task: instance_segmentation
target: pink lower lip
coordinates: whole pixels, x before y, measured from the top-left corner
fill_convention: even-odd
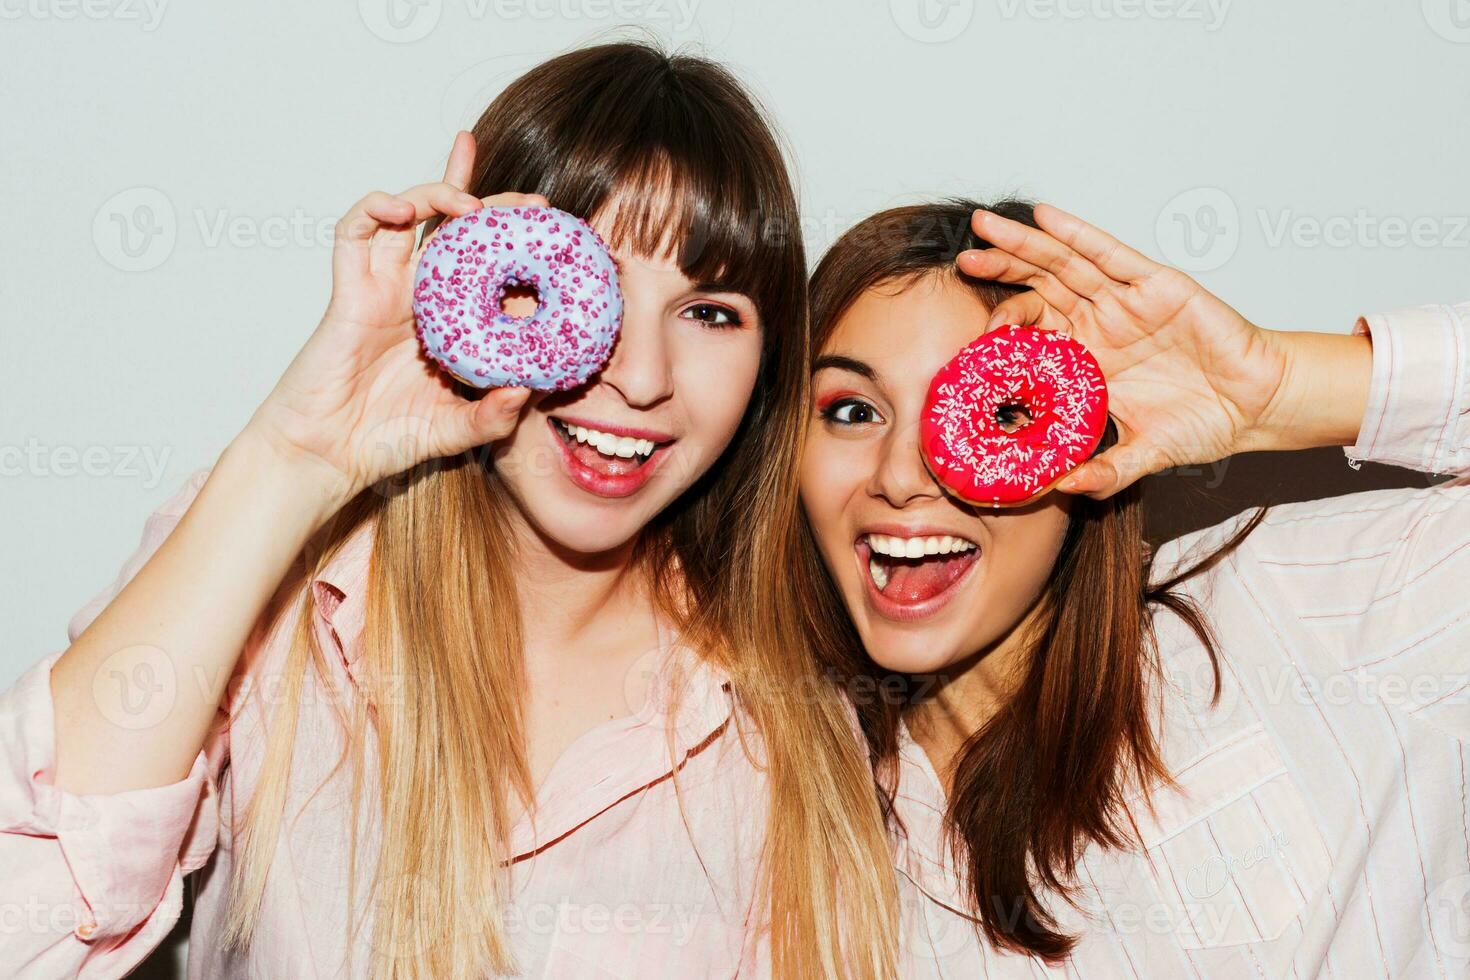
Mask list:
[[[547,423],[565,472],[570,480],[583,490],[604,498],[622,498],[634,494],[646,484],[664,456],[669,444],[659,445],[646,462],[627,474],[607,474],[592,469],[572,455],[570,448],[556,428],[555,422],[548,418]]]
[[[945,607],[959,592],[961,587],[973,573],[980,561],[978,551],[974,561],[943,591],[921,602],[909,603],[901,602],[886,596],[878,590],[869,573],[868,566],[871,556],[871,550],[865,538],[854,546],[859,574],[863,582],[868,603],[877,613],[887,619],[903,622],[922,620],[935,614]]]

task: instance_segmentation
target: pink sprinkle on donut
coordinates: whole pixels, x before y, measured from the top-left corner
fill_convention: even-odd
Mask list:
[[[584,383],[605,364],[620,329],[623,305],[614,261],[605,243],[589,225],[571,214],[554,208],[486,208],[444,222],[425,248],[416,273],[413,300],[417,336],[426,354],[456,378],[478,388],[517,386],[549,391],[571,389]],[[501,306],[510,287],[529,287],[537,293],[537,311],[526,317],[510,316]]]
[[[1023,503],[1045,491],[1090,457],[1103,435],[1107,421],[1107,387],[1101,368],[1085,346],[1059,333],[1010,324],[980,336],[943,367],[933,379],[921,419],[921,445],[926,462],[937,479],[956,496],[968,503],[1001,506]]]

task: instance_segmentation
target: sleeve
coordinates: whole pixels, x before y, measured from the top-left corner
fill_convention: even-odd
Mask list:
[[[1470,358],[1470,302],[1454,306],[1424,306],[1359,318],[1352,333],[1369,336],[1374,349],[1369,399],[1357,441],[1344,449],[1350,466],[1357,468],[1362,460],[1391,464],[1428,473],[1451,473],[1464,477],[1470,467]]]
[[[1444,481],[1427,478],[1423,486],[1365,491],[1334,498],[1275,505],[1229,560],[1232,573],[1280,596],[1299,626],[1329,652],[1341,672],[1350,673],[1409,712],[1464,740],[1470,734],[1470,504],[1470,305],[1421,307],[1360,318],[1353,332],[1372,336],[1373,362],[1369,399],[1356,443],[1343,449],[1351,467],[1368,460],[1451,477]],[[1223,523],[1165,544],[1159,551],[1165,568],[1186,567],[1226,540],[1252,513],[1242,512]]]
[[[0,976],[111,978],[127,975],[167,935],[181,914],[184,875],[204,865],[214,850],[219,826],[218,779],[228,753],[226,726],[216,725],[186,777],[170,785],[112,794],[75,795],[54,786],[54,722],[49,673],[61,652],[44,657],[0,695],[0,869]],[[196,471],[146,522],[139,547],[110,584],[72,618],[67,632],[73,642],[143,565],[171,531],[205,482],[209,470]]]

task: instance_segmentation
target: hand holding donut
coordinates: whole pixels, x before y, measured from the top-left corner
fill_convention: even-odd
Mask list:
[[[538,195],[502,194],[481,200],[465,191],[474,161],[474,139],[464,131],[457,135],[443,181],[416,186],[396,196],[377,191],[363,198],[338,222],[332,260],[332,296],[321,321],[245,429],[310,478],[314,486],[339,506],[368,486],[424,460],[453,454],[503,438],[513,430],[529,392],[524,388],[501,388],[471,402],[454,391],[448,379],[422,357],[415,334],[412,304],[413,283],[420,249],[415,247],[416,229],[433,215],[460,216],[485,206],[544,207],[548,202]]]
[[[1178,465],[1209,462],[1245,450],[1288,447],[1265,439],[1266,433],[1283,429],[1300,406],[1283,406],[1293,347],[1284,334],[1255,326],[1184,273],[1152,261],[1098,229],[1054,207],[1039,204],[1034,213],[1040,230],[980,209],[972,218],[973,231],[993,247],[960,253],[958,269],[972,276],[1031,287],[996,306],[986,330],[1006,324],[1029,324],[1069,334],[1092,352],[1107,381],[1108,410],[1119,430],[1119,443],[1078,467],[1057,485],[1062,490],[1104,499],[1150,473]]]

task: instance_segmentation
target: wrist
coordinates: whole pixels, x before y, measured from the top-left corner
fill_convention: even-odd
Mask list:
[[[246,426],[224,450],[218,465],[237,472],[264,497],[282,510],[285,519],[305,530],[308,535],[323,525],[352,498],[354,491],[341,473],[322,460],[283,447],[253,421]]]
[[[1367,404],[1372,371],[1372,346],[1368,336],[1302,331],[1262,331],[1282,359],[1283,367],[1279,384],[1257,422],[1245,437],[1240,451],[1286,451],[1331,446],[1351,445],[1356,441]]]

